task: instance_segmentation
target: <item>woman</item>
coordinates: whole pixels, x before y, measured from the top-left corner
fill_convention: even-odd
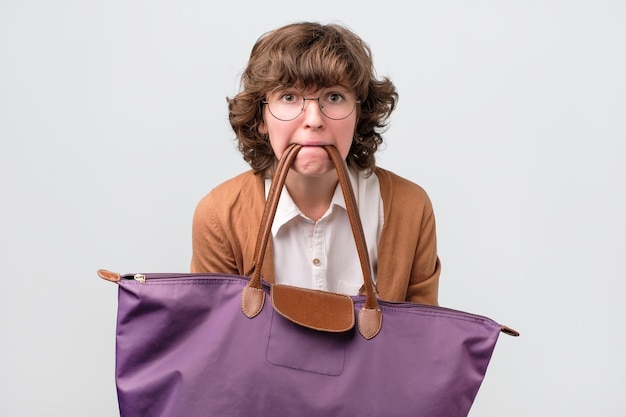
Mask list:
[[[200,201],[194,215],[191,272],[215,272],[249,275],[253,267],[255,244],[273,169],[287,147],[294,142],[303,145],[287,177],[272,228],[272,237],[262,269],[264,281],[356,295],[364,282],[335,168],[322,145],[334,145],[346,162],[357,201],[379,298],[391,301],[406,301],[437,305],[440,267],[436,246],[435,220],[431,203],[425,191],[419,186],[375,165],[375,153],[383,139],[381,135],[398,99],[395,87],[388,78],[377,79],[368,45],[353,32],[339,25],[302,22],[281,27],[262,36],[254,46],[241,81],[241,91],[229,101],[229,120],[237,138],[240,151],[252,169],[216,187]]]

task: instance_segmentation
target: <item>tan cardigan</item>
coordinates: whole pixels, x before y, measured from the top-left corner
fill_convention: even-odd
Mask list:
[[[425,191],[418,185],[382,168],[375,168],[374,173],[378,176],[384,211],[384,223],[378,247],[377,288],[379,297],[384,300],[395,301],[410,301],[418,303],[437,305],[440,265],[437,253],[435,221],[431,202]],[[250,170],[217,186],[198,203],[193,220],[192,235],[193,251],[191,265],[191,272],[213,272],[243,275],[248,275],[252,272],[256,240],[265,202],[264,179]],[[274,276],[273,251],[270,240],[261,272],[264,280],[273,284]]]

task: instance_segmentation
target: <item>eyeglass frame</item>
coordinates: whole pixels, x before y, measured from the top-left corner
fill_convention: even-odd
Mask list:
[[[296,119],[303,113],[306,106],[306,100],[317,101],[319,109],[323,116],[331,120],[343,120],[349,117],[355,111],[357,104],[361,104],[361,100],[355,100],[354,105],[351,111],[345,116],[341,118],[333,118],[329,116],[324,112],[323,107],[320,102],[321,95],[315,98],[308,98],[303,95],[305,94],[301,92],[302,100],[302,106],[299,113],[291,119],[282,119],[276,116],[272,111],[268,100],[264,99],[261,100],[261,103],[267,105],[270,113],[274,118],[280,121],[292,121]]]

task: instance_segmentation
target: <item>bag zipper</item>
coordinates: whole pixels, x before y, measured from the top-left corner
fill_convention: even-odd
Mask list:
[[[127,273],[125,274],[121,274],[120,278],[124,280],[134,280],[140,283],[144,283],[148,280],[167,279],[194,278],[199,278],[201,275],[205,277],[208,275],[222,275],[224,274],[198,273]]]

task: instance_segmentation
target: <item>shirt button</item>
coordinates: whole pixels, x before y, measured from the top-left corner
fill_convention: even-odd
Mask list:
[[[313,261],[312,261],[315,266],[319,266],[321,265],[321,261],[317,258],[314,258]]]

